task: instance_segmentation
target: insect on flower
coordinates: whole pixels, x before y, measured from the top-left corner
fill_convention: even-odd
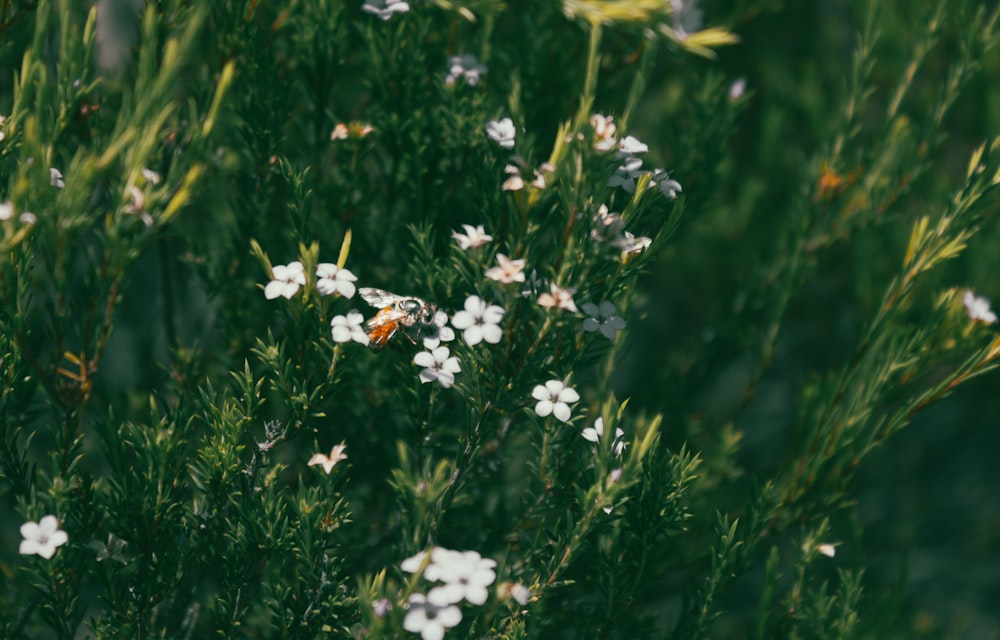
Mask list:
[[[368,320],[366,326],[371,348],[376,351],[382,348],[400,331],[415,344],[418,338],[433,337],[439,329],[435,321],[436,307],[420,298],[409,296],[401,296],[380,289],[367,287],[359,289],[360,296],[370,305],[379,309],[375,316]]]

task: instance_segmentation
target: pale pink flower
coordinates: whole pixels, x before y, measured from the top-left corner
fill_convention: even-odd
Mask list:
[[[540,306],[548,308],[558,308],[568,310],[575,313],[579,311],[578,310],[573,299],[576,289],[572,288],[562,289],[554,283],[550,283],[550,292],[540,294],[537,301]]]
[[[525,276],[524,271],[525,263],[525,259],[510,259],[505,254],[497,253],[496,258],[498,265],[490,268],[485,271],[485,276],[495,281],[507,284],[518,282],[525,283]]]
[[[344,452],[346,448],[346,444],[342,443],[333,447],[329,456],[321,453],[314,454],[309,460],[307,466],[322,465],[326,474],[330,474],[333,468],[341,461],[348,457]]]

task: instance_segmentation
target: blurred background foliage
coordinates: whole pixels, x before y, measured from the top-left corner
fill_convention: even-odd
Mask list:
[[[205,104],[224,62],[239,68],[206,174],[208,185],[176,221],[143,248],[127,282],[90,407],[128,407],[137,416],[148,410],[148,396],[190,394],[200,381],[240,367],[273,314],[263,295],[246,296],[266,275],[247,255],[251,239],[265,240],[273,262],[294,260],[300,237],[319,241],[323,258],[332,261],[346,229],[354,228],[350,265],[366,265],[362,284],[435,294],[444,307],[460,307],[460,294],[425,279],[430,272],[409,235],[380,231],[435,220],[430,252],[444,253],[451,230],[506,205],[492,178],[467,168],[486,148],[479,116],[484,104],[506,104],[523,118],[529,167],[546,159],[558,124],[573,112],[583,79],[587,34],[564,18],[557,3],[509,0],[505,12],[471,23],[439,11],[431,21],[391,20],[369,40],[358,25],[371,25],[358,3],[294,0],[250,3],[242,14],[225,2],[205,3],[204,30],[176,92],[177,102]],[[615,393],[631,399],[630,411],[664,414],[663,435],[670,447],[702,451],[714,508],[722,511],[746,501],[752,477],[765,476],[788,455],[802,384],[844,366],[902,258],[913,221],[944,201],[963,177],[970,151],[1000,131],[1000,48],[975,60],[982,66],[931,134],[934,144],[913,151],[913,178],[900,183],[886,212],[805,253],[801,278],[788,301],[775,300],[767,286],[780,270],[803,217],[834,205],[813,195],[843,121],[855,50],[869,14],[868,1],[707,0],[701,4],[707,22],[738,33],[741,42],[705,60],[665,45],[655,52],[647,92],[629,122],[629,131],[650,146],[651,165],[668,167],[684,187],[685,216],[681,229],[640,280],[642,297],[632,312],[626,355],[615,368]],[[995,373],[973,382],[924,413],[863,461],[851,489],[858,503],[832,514],[840,558],[866,566],[861,614],[872,637],[995,637],[1000,631],[1000,499],[998,408]],[[883,140],[883,115],[938,3],[889,0],[879,3],[869,87],[874,91],[857,120],[863,132],[831,168],[846,179],[867,169],[866,145]],[[978,3],[943,3],[941,29],[899,111],[916,132],[927,126]],[[406,426],[374,423],[365,394],[393,377],[347,366],[343,375],[373,375],[348,414],[326,417],[327,425],[348,431],[357,491],[370,490],[394,451],[394,439]],[[1000,304],[1000,237],[994,208],[965,254],[932,274],[922,297],[930,302],[939,288],[968,286]],[[641,57],[639,31],[606,29],[596,112],[621,113]],[[5,21],[0,37],[0,114],[9,111],[14,73],[33,34],[26,26],[35,3],[0,0]],[[470,41],[489,62],[484,96],[443,89],[445,57]],[[738,636],[759,602],[760,571],[739,578],[719,608],[730,611],[713,630],[717,638]],[[682,574],[664,576],[661,592],[644,594],[645,605],[669,617],[683,605],[671,595]],[[389,495],[355,495],[355,520],[375,522],[391,510]],[[375,137],[330,145],[332,125],[352,121],[377,122]],[[105,105],[69,129],[82,139],[110,126],[115,105]],[[137,68],[108,59],[107,83],[133,84]],[[524,38],[549,46],[498,49],[491,58],[488,43]],[[394,558],[347,558],[348,571],[371,568]],[[185,16],[196,9],[186,2],[163,2],[164,12]],[[745,96],[733,100],[728,91],[738,79],[746,80]],[[691,527],[711,527],[711,507]],[[106,1],[126,13],[139,3]],[[385,534],[374,524],[356,535]],[[124,22],[138,38],[139,18]]]

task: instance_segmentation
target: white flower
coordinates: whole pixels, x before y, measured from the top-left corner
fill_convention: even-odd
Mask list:
[[[642,159],[635,157],[629,157],[617,168],[608,181],[608,187],[621,187],[629,193],[635,192],[636,178],[642,173],[638,170],[642,165]]]
[[[20,528],[20,533],[24,539],[20,544],[19,553],[23,555],[37,554],[46,559],[51,559],[57,548],[68,541],[68,536],[66,532],[59,529],[58,519],[53,515],[45,515],[38,523],[30,521],[23,524]]]
[[[265,290],[265,297],[270,300],[280,296],[290,299],[298,290],[302,286],[306,284],[306,280],[302,263],[298,261],[294,261],[286,265],[277,265],[272,268],[272,272],[273,280],[266,285]]]
[[[662,194],[669,199],[675,199],[678,193],[682,192],[682,187],[677,181],[670,178],[668,173],[662,169],[656,169],[653,173],[650,180],[649,187],[652,188],[658,185]]]
[[[530,589],[522,584],[518,583],[510,585],[509,592],[512,598],[519,604],[523,606],[527,604],[531,595]]]
[[[333,468],[341,461],[348,457],[344,452],[346,448],[346,444],[342,443],[333,447],[329,456],[321,453],[314,454],[309,460],[307,466],[322,465],[326,474],[330,474]]]
[[[424,327],[424,331],[427,335],[423,336],[422,341],[423,345],[426,350],[432,350],[438,347],[441,342],[449,342],[455,340],[455,333],[453,329],[447,325],[449,319],[446,312],[440,310],[436,310],[432,323]]]
[[[19,222],[26,224],[33,225],[38,221],[34,213],[28,212],[23,212],[19,217]]]
[[[466,84],[473,86],[477,85],[481,75],[487,72],[487,67],[481,63],[474,55],[469,54],[465,54],[461,56],[453,56],[449,58],[449,70],[445,85],[452,86],[460,76],[465,79]]]
[[[828,557],[833,558],[836,552],[834,544],[826,543],[822,543],[817,548],[820,553]]]
[[[497,561],[487,558],[482,558],[478,552],[473,551],[457,552],[438,547],[431,551],[431,562],[425,570],[423,576],[427,580],[440,581],[445,584],[432,588],[427,595],[427,600],[440,606],[457,603],[464,600],[476,605],[483,605],[488,598],[488,586],[493,583],[496,577],[494,570]]]
[[[608,339],[613,339],[618,331],[623,329],[627,326],[625,321],[622,318],[615,316],[616,310],[613,304],[608,301],[604,301],[599,307],[592,303],[584,303],[581,307],[584,312],[590,316],[584,320],[582,326],[583,330],[589,332],[598,331]]]
[[[346,139],[349,137],[349,130],[346,124],[342,123],[338,123],[335,127],[331,134],[331,141]]]
[[[422,384],[435,380],[444,388],[448,388],[455,383],[455,374],[461,371],[457,357],[450,356],[450,350],[445,346],[440,346],[432,350],[420,352],[415,355],[413,363],[424,368],[418,376]]]
[[[636,238],[632,233],[625,231],[622,237],[611,242],[614,246],[622,250],[622,253],[626,255],[634,255],[642,252],[650,247],[652,240],[647,237],[642,237]]]
[[[332,339],[336,342],[341,343],[354,341],[367,346],[371,340],[362,326],[364,322],[364,317],[358,310],[350,310],[346,316],[340,315],[334,316],[331,320]]]
[[[984,322],[990,324],[997,322],[997,316],[990,308],[990,302],[984,297],[976,297],[969,288],[964,292],[963,301],[970,319]]]
[[[511,118],[506,117],[498,121],[491,121],[487,123],[485,127],[488,137],[504,149],[512,149],[515,144],[516,131]]]
[[[517,282],[525,282],[525,275],[523,271],[525,264],[525,259],[510,259],[505,254],[499,253],[496,256],[498,266],[489,268],[485,272],[485,276],[495,281],[506,284]]]
[[[457,231],[452,232],[452,236],[459,245],[460,249],[465,250],[472,248],[481,246],[493,240],[492,236],[486,234],[483,225],[474,226],[463,223],[464,234]]]
[[[560,308],[574,312],[578,311],[572,296],[576,293],[576,288],[562,289],[553,283],[550,283],[550,292],[540,294],[537,301],[540,306],[548,308]]]
[[[92,541],[88,546],[97,552],[96,560],[99,562],[110,559],[125,565],[127,564],[127,560],[122,552],[126,545],[125,541],[117,537],[113,534],[109,532],[106,544],[96,540]]]
[[[473,295],[467,298],[464,304],[464,310],[455,313],[452,318],[452,324],[455,328],[463,331],[463,337],[467,344],[474,345],[484,340],[489,344],[498,344],[502,338],[502,331],[499,325],[506,311],[501,307],[494,305],[489,305],[477,296]]]
[[[601,204],[593,217],[593,227],[590,234],[591,238],[596,242],[603,242],[618,236],[624,227],[624,222],[620,214],[615,212],[609,212],[607,205]]]
[[[616,134],[616,127],[611,116],[606,117],[600,114],[594,114],[589,121],[594,130],[595,138],[594,145],[594,149],[600,152],[604,152],[609,151],[615,147],[617,143]]]
[[[738,77],[730,86],[728,92],[728,96],[730,100],[735,101],[740,99],[744,95],[747,83],[745,77]]]
[[[63,176],[59,170],[53,167],[49,169],[50,173],[50,185],[61,189],[65,187],[65,184],[63,180]]]
[[[376,600],[372,603],[373,613],[380,618],[384,618],[385,616],[392,607],[390,601],[384,597]]]
[[[501,189],[504,191],[518,191],[524,189],[525,183],[521,175],[520,170],[517,166],[510,164],[506,164],[504,171],[510,176],[501,184]]]
[[[151,170],[147,168],[142,168],[140,171],[143,176],[149,183],[153,185],[157,185],[161,182],[161,178],[160,174],[155,171]]]
[[[393,0],[366,0],[362,7],[362,10],[375,15],[384,21],[388,20],[396,13],[404,13],[409,11],[409,4],[405,2]]]
[[[631,156],[636,154],[648,152],[648,146],[632,136],[628,136],[619,142],[619,151],[620,155],[624,155]]]
[[[2,130],[2,128],[5,122],[6,118],[2,115],[0,115],[0,142],[2,142],[5,138],[5,134]]]
[[[346,298],[350,298],[354,296],[356,289],[354,282],[358,279],[351,271],[342,268],[338,268],[336,264],[330,263],[320,263],[317,267],[316,275],[317,279],[316,287],[318,292],[323,296],[330,295],[337,293]]]
[[[442,640],[446,629],[460,624],[462,617],[459,608],[453,605],[441,606],[429,602],[424,594],[414,593],[409,596],[407,607],[408,610],[403,621],[403,629],[415,633],[420,633],[423,640]]]
[[[538,168],[533,170],[535,178],[531,183],[534,188],[542,190],[547,187],[547,183],[545,175],[554,171],[555,169],[554,165],[548,162],[543,162]]]
[[[599,417],[594,421],[594,426],[583,429],[581,436],[592,443],[598,444],[601,438],[604,434],[604,426],[603,417]],[[620,456],[628,443],[624,442],[624,432],[620,427],[615,430],[615,437],[612,446],[613,451],[616,456]]]
[[[0,202],[0,221],[6,221],[12,218],[13,212],[13,206],[11,202]]]
[[[548,381],[543,385],[534,386],[532,397],[538,400],[535,407],[535,413],[540,417],[545,417],[551,414],[563,422],[568,422],[572,412],[567,404],[578,402],[580,398],[576,390],[564,386],[563,382],[554,379]]]
[[[428,551],[421,551],[401,562],[400,567],[402,570],[408,573],[414,573],[420,569],[423,564],[424,560],[428,556]]]

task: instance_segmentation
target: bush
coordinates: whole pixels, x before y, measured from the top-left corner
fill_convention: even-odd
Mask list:
[[[997,632],[995,578],[964,568],[997,560],[996,509],[980,511],[997,477],[986,457],[998,440],[978,424],[995,404],[990,387],[1000,345],[988,299],[999,253],[993,214],[1000,171],[995,100],[983,69],[996,71],[996,17],[970,1],[961,7],[830,3],[792,8],[763,0],[724,8],[678,0],[355,1],[84,3],[0,0],[0,296],[0,538],[0,636],[7,638],[385,637],[604,638],[988,636]],[[947,509],[952,522],[927,526]]]

